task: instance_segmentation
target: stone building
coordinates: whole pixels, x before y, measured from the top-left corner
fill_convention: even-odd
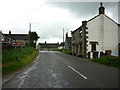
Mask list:
[[[45,40],[45,43],[39,43],[37,47],[38,50],[47,51],[51,51],[55,49],[58,49],[59,43],[47,43]]]
[[[3,34],[1,30],[1,36],[2,46],[11,45],[12,45],[12,41],[15,41],[15,38],[11,37],[7,34]]]
[[[72,46],[72,38],[70,37],[68,37],[68,33],[66,33],[65,44],[65,48],[66,50],[70,50],[71,52]]]
[[[61,42],[58,47],[58,49],[64,49],[64,47],[65,41],[64,43],[62,42]]]
[[[86,25],[87,23],[88,22],[84,21],[82,22],[82,26],[81,26],[74,31],[71,32],[72,36],[72,54],[78,56],[82,57],[86,57],[86,34],[89,33],[85,31]]]
[[[13,40],[18,41],[23,41],[27,44],[31,43],[30,42],[30,39],[29,34],[12,34],[10,30],[9,33],[10,34],[3,34],[3,41],[10,42],[10,44]]]
[[[101,2],[99,9],[99,14],[91,19],[87,21],[82,21],[82,25],[77,29],[71,32],[72,36],[72,54],[85,58],[93,58],[100,57],[103,53],[106,54],[109,52],[109,54],[116,56],[118,56],[118,42],[119,44],[118,39],[118,25],[115,21],[108,17],[105,13],[105,9],[102,4]]]

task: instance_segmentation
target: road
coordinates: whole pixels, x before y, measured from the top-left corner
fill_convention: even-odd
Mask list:
[[[59,52],[51,51],[41,51],[33,63],[28,67],[27,67],[19,72],[20,73],[15,74],[12,79],[11,79],[4,84],[3,83],[3,88],[117,88],[118,86],[118,70],[119,69],[110,67],[103,65],[97,64],[86,59],[84,59],[77,57],[65,54]],[[3,81],[7,79],[4,76]]]

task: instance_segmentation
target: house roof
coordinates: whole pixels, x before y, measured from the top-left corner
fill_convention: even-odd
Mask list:
[[[83,26],[81,25],[80,27],[73,31],[71,31],[72,34],[78,30]]]
[[[118,23],[109,17],[105,14],[105,16],[111,20],[118,25],[120,25]]]
[[[91,21],[101,15],[96,15],[98,16],[95,16],[87,21],[88,22],[90,22]]]
[[[29,34],[3,34],[5,35],[18,40],[29,40],[30,39]]]
[[[59,43],[39,43],[39,45],[59,45]]]
[[[39,44],[41,48],[58,48],[59,43],[39,43],[38,46]]]

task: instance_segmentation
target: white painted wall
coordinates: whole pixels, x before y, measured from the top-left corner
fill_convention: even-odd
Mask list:
[[[102,51],[102,45],[103,39],[102,41],[103,37],[102,39],[103,33],[102,27],[103,29],[101,21],[102,22],[101,18],[102,19],[103,18],[102,14],[101,16],[94,18],[91,22],[90,20],[87,24],[88,30],[88,52],[91,52],[91,47],[90,43],[91,41],[96,42],[98,42],[97,51]]]
[[[3,34],[1,40],[4,41],[5,41],[5,36]]]
[[[117,56],[118,54],[118,25],[109,18],[103,14],[100,15],[87,23],[88,31],[87,29],[88,33],[88,44],[87,42],[88,46],[88,51],[86,52],[91,52],[91,48],[90,41],[93,41],[98,42],[97,49],[97,51],[102,52],[100,51],[104,52],[106,50],[112,50],[114,53],[115,51]]]
[[[118,38],[120,44],[120,26],[119,24],[118,31]]]
[[[117,24],[110,19],[106,16],[104,14],[104,25],[103,23],[104,27],[104,43],[103,41],[104,46],[104,50],[112,50],[112,53],[113,51],[116,55],[114,56],[118,55],[118,24]]]

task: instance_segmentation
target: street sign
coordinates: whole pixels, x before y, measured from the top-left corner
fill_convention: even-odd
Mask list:
[[[12,46],[25,46],[25,42],[23,41],[13,41],[12,44]]]

